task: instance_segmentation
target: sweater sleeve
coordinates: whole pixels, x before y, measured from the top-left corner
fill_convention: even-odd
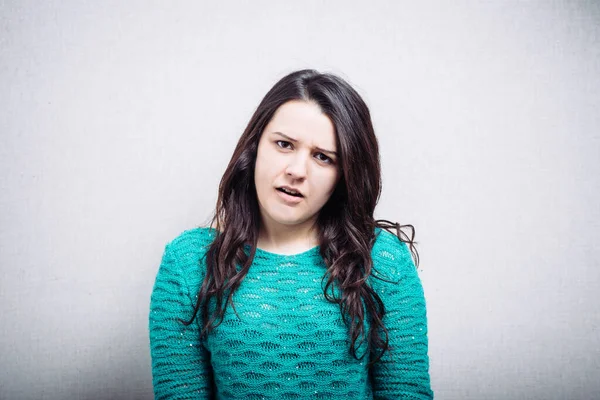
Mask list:
[[[387,251],[382,251],[383,258],[389,267],[383,277],[395,283],[389,283],[377,280],[379,288],[378,292],[384,304],[386,312],[383,321],[389,336],[389,348],[379,362],[373,366],[373,385],[374,399],[433,399],[433,393],[430,386],[426,307],[423,289],[407,245],[395,238],[396,243]]]
[[[150,348],[152,363],[153,386],[156,399],[209,399],[212,395],[211,383],[212,379],[209,353],[200,341],[200,326],[197,317],[190,325],[186,326],[178,319],[189,321],[193,313],[193,305],[188,286],[177,261],[176,255],[168,243],[165,248],[152,292],[150,304],[149,323]]]

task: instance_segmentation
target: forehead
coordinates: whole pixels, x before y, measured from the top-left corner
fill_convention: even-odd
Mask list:
[[[328,148],[335,148],[336,138],[334,125],[327,115],[323,113],[318,105],[312,102],[300,101],[289,101],[279,107],[266,127],[266,133],[271,133],[276,131],[281,132],[299,141]]]

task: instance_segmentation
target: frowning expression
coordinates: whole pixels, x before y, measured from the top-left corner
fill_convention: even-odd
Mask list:
[[[329,199],[339,181],[340,173],[335,128],[328,116],[323,113],[318,105],[312,102],[293,100],[281,105],[263,131],[258,146],[254,178],[261,215],[263,221],[287,225],[309,223],[315,220],[319,212]],[[283,187],[287,187],[288,192],[296,192],[290,195],[285,193]]]

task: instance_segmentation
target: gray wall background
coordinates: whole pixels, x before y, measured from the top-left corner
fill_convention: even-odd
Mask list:
[[[237,140],[262,96],[280,77],[294,69],[308,67],[339,74],[355,86],[369,104],[382,152],[384,188],[376,217],[415,225],[421,258],[420,271],[428,303],[432,387],[439,399],[600,399],[599,223],[600,213],[600,7],[599,2],[362,2],[305,0],[301,2],[260,1],[234,2],[1,1],[0,6],[0,266],[0,399],[139,399],[152,397],[147,320],[150,293],[165,243],[183,231],[205,222],[215,204],[217,186]]]

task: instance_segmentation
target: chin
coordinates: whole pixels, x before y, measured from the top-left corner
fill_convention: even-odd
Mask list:
[[[268,212],[267,214],[272,221],[279,224],[284,225],[295,225],[300,223],[304,221],[303,215],[298,215],[287,213],[283,213],[276,211],[278,210],[273,210],[273,212]]]

